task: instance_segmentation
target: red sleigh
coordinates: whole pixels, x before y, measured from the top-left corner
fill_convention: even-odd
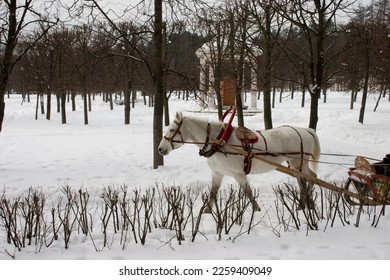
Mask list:
[[[390,177],[377,173],[373,165],[368,162],[368,160],[363,157],[358,156],[355,160],[355,167],[349,169],[348,174],[349,176],[345,185],[345,189],[349,190],[349,187],[352,185],[357,193],[366,199],[377,202],[378,205],[383,204],[390,204]],[[346,201],[353,205],[362,204],[362,201],[368,201],[364,200],[359,201],[354,199],[347,195],[345,195]]]

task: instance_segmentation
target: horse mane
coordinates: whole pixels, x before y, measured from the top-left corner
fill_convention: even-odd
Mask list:
[[[223,122],[220,120],[212,120],[191,115],[183,115],[183,118],[185,118],[200,122],[205,123],[205,124],[210,123],[210,125],[221,126],[223,125]]]

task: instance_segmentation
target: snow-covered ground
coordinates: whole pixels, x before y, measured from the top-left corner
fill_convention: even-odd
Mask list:
[[[61,124],[59,114],[53,112],[50,122],[42,115],[35,121],[35,99],[30,103],[22,103],[21,95],[11,95],[10,99],[6,99],[6,119],[0,137],[0,184],[4,198],[17,197],[31,188],[45,192],[48,205],[58,197],[64,187],[68,185],[75,190],[86,190],[96,199],[104,188],[127,186],[133,189],[147,189],[153,186],[179,186],[184,189],[193,189],[201,192],[209,188],[211,176],[205,158],[199,157],[196,146],[186,145],[165,157],[165,165],[156,170],[152,169],[152,131],[153,109],[144,105],[140,99],[131,113],[131,125],[123,125],[123,106],[116,105],[112,112],[99,96],[93,101],[92,110],[89,115],[89,125],[83,125],[82,101],[78,99],[78,106],[75,112],[68,110],[66,126]],[[62,237],[50,247],[31,245],[19,251],[7,242],[4,228],[0,224],[0,259],[9,260],[11,256],[19,260],[217,260],[390,260],[390,217],[387,210],[376,228],[371,226],[373,214],[362,214],[359,227],[354,226],[355,216],[348,217],[351,225],[343,225],[337,218],[334,226],[330,227],[326,220],[320,222],[318,231],[308,231],[304,226],[299,230],[286,231],[278,222],[276,215],[274,187],[293,180],[286,175],[274,171],[263,175],[249,176],[251,186],[260,193],[259,200],[263,210],[255,215],[255,220],[260,223],[253,228],[250,234],[239,235],[240,227],[218,240],[215,230],[215,223],[211,215],[203,215],[201,225],[201,233],[193,243],[190,239],[191,228],[185,230],[186,237],[180,246],[176,240],[174,231],[154,228],[147,238],[145,245],[129,241],[124,249],[119,243],[120,235],[110,234],[110,245],[103,248],[101,228],[87,237],[76,231],[72,236],[69,249],[65,249]],[[378,95],[369,94],[364,124],[358,122],[360,97],[353,110],[349,109],[350,94],[334,92],[328,95],[327,104],[320,101],[318,129],[323,154],[317,174],[321,179],[341,185],[347,179],[347,170],[353,163],[355,157],[347,155],[362,155],[381,160],[390,150],[390,102],[382,99],[376,112],[372,112]],[[287,94],[281,103],[277,103],[273,113],[274,126],[286,124],[298,126],[308,126],[309,102],[301,109],[299,94],[292,100]],[[192,112],[197,103],[171,99],[170,104],[171,116],[178,111],[216,120],[216,114]],[[263,129],[262,113],[245,117],[245,125],[250,128]],[[222,194],[231,187],[237,188],[233,180],[229,178],[223,181]],[[346,156],[331,156],[326,153],[342,154]]]

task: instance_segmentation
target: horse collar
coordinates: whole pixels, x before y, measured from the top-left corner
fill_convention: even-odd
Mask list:
[[[216,139],[218,142],[227,143],[234,129],[232,125],[232,122],[235,116],[236,112],[236,107],[232,106],[225,112],[220,120],[223,122],[224,119],[230,111],[232,112],[230,118],[228,122],[225,126],[226,127],[222,128],[219,134]],[[205,144],[202,149],[199,150],[199,155],[209,158],[217,152],[222,152],[221,146],[217,143],[215,143],[211,144],[211,148],[207,151],[207,149],[209,145],[210,124],[209,122],[207,129],[207,135],[206,139]]]

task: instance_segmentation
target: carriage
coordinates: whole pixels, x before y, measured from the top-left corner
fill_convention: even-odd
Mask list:
[[[390,164],[385,161],[390,155],[387,155],[384,161],[372,164],[365,158],[361,156],[356,157],[355,162],[355,167],[349,169],[348,174],[348,178],[345,184],[345,191],[353,190],[351,191],[362,197],[360,199],[352,198],[350,194],[345,194],[346,201],[352,205],[366,204],[365,201],[371,202],[369,204],[390,204],[390,177],[388,176],[390,172]]]

